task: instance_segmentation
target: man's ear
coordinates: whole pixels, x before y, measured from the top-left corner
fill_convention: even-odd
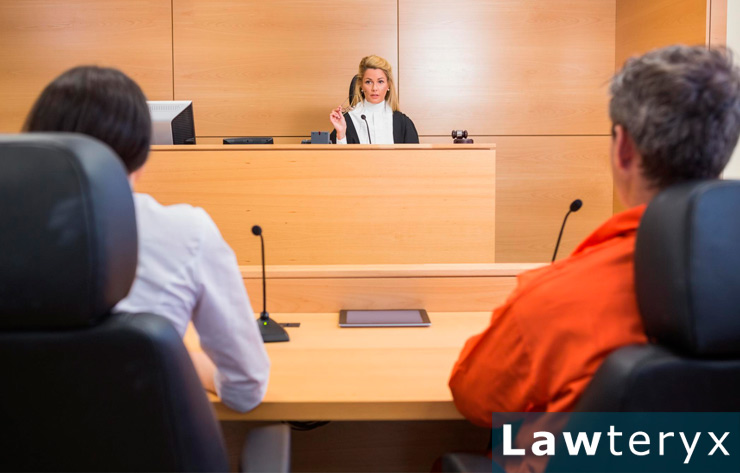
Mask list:
[[[614,156],[614,163],[616,168],[626,171],[636,165],[638,154],[633,140],[625,128],[621,125],[615,125],[614,130],[614,145],[615,149]]]

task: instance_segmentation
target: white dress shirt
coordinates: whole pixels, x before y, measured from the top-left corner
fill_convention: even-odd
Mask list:
[[[216,225],[203,209],[184,204],[163,206],[147,194],[134,194],[139,247],[136,277],[129,294],[115,308],[127,312],[147,312],[159,315],[169,320],[181,336],[185,334],[188,324],[192,320],[204,351],[217,367],[214,381],[219,397],[230,408],[243,412],[253,409],[261,402],[267,387],[270,363],[264,347],[233,251],[223,239]]]
[[[376,104],[371,103],[364,100],[347,113],[352,121],[359,138],[361,144],[369,144],[368,137],[368,126],[372,144],[394,144],[393,131],[393,111],[386,101]],[[347,144],[346,134],[342,140],[337,139],[337,144]],[[364,114],[368,124],[360,117]]]

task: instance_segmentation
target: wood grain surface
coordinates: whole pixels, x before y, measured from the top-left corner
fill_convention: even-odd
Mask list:
[[[376,309],[424,309],[437,312],[458,311],[489,311],[502,303],[515,287],[517,275],[524,271],[537,268],[541,264],[507,264],[414,265],[328,265],[306,266],[267,266],[267,281],[268,307],[270,312],[338,312],[343,309],[371,310]],[[245,285],[255,313],[262,312],[262,283],[260,266],[241,266]]]
[[[719,0],[653,0],[647,2],[639,0],[616,0],[615,71],[621,69],[624,63],[629,57],[642,54],[653,49],[673,44],[699,45],[704,44],[709,45],[710,38],[711,10],[711,2],[716,1],[715,19],[718,29],[722,19],[722,6]],[[616,213],[626,209],[614,192],[612,202],[613,212]],[[719,32],[715,31],[715,40],[720,39]],[[724,8],[724,21],[726,24],[726,2]]]
[[[603,134],[608,125],[606,118],[605,85],[613,72],[614,36],[614,1],[568,1],[512,0],[485,2],[465,0],[452,3],[442,0],[399,0],[400,95],[402,108],[410,115],[423,135],[448,135],[452,129],[466,129],[474,135],[498,135]]]
[[[14,133],[19,131],[32,105],[45,86],[61,73],[74,66],[89,64],[119,68],[138,82],[150,100],[171,100],[173,96],[172,85],[172,26],[170,0],[122,0],[113,2],[93,0],[2,0],[0,4],[0,86],[0,133]]]
[[[300,323],[300,327],[287,329],[291,339],[289,343],[274,343],[266,345],[272,366],[268,390],[262,403],[252,411],[242,415],[227,408],[214,395],[210,396],[220,420],[449,420],[462,418],[454,406],[447,382],[453,366],[465,341],[488,326],[491,312],[463,312],[439,313],[431,312],[431,327],[401,328],[338,328],[338,314],[272,314],[277,321]],[[191,330],[186,335],[186,346],[193,351],[198,349],[197,334]]]
[[[251,225],[260,224],[264,231],[269,264],[491,263],[495,261],[495,151],[491,145],[468,147],[409,145],[378,147],[304,146],[196,147],[157,148],[152,152],[141,179],[136,185],[137,191],[150,194],[163,204],[186,203],[204,208],[209,213],[236,254],[239,264],[255,264],[260,262],[260,241],[251,234]]]
[[[176,0],[174,4],[174,33],[175,95],[177,99],[193,100],[197,134],[207,136],[310,136],[310,131],[330,130],[329,112],[347,97],[350,80],[356,73],[361,58],[374,53],[384,57],[397,67],[397,5],[395,0],[376,0],[370,4],[357,0],[337,2],[325,0],[315,1],[287,0],[258,1],[208,0]]]
[[[496,262],[550,262],[562,221],[572,201],[578,197],[583,201],[583,208],[569,217],[558,254],[560,259],[571,253],[580,242],[612,215],[612,184],[609,160],[609,135],[598,136],[473,136],[476,143],[496,143],[497,155]],[[450,143],[450,137],[424,137],[424,143]]]

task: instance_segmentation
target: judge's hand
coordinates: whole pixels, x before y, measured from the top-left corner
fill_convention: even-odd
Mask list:
[[[338,141],[345,138],[347,126],[346,121],[341,111],[341,107],[336,107],[330,114],[329,118],[337,133],[336,137]]]

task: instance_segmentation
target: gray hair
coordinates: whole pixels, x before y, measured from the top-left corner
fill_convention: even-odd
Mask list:
[[[642,56],[630,58],[612,80],[610,89],[611,97],[609,112],[613,124],[623,126],[632,138],[643,159],[642,174],[655,187],[662,189],[674,183],[690,179],[717,178],[729,160],[740,134],[740,70],[732,64],[732,52],[725,48],[707,50],[705,47],[671,46],[652,51]]]

